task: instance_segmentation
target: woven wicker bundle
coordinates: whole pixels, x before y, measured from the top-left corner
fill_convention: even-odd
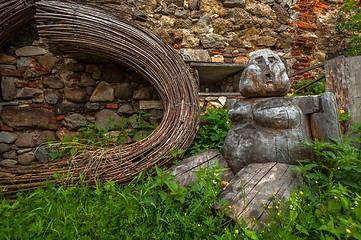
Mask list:
[[[29,26],[34,19],[35,10],[34,3],[35,0],[0,0],[0,47],[1,47],[12,38],[21,30],[26,26]]]
[[[150,31],[127,20],[109,15],[96,9],[73,3],[54,1],[38,1],[36,5],[36,18],[39,35],[49,45],[64,53],[84,53],[108,58],[136,71],[149,81],[159,94],[163,103],[164,115],[162,121],[156,130],[146,138],[136,143],[109,148],[104,148],[84,153],[73,158],[46,164],[38,164],[29,166],[7,167],[0,167],[0,186],[5,195],[10,196],[18,192],[42,185],[47,178],[55,182],[54,173],[61,173],[66,174],[66,180],[75,180],[79,179],[79,173],[83,173],[86,179],[91,183],[97,180],[104,181],[111,180],[121,183],[128,182],[141,172],[152,167],[169,165],[173,159],[165,156],[170,156],[170,152],[185,149],[190,145],[196,133],[198,127],[199,109],[198,88],[196,83],[189,73],[180,55],[166,42]]]

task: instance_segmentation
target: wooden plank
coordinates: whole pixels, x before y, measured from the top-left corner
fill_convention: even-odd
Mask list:
[[[200,154],[195,155],[185,159],[179,163],[173,166],[164,172],[173,174],[177,179],[177,183],[183,186],[189,186],[190,183],[197,181],[197,177],[192,173],[200,170],[200,168],[205,168],[216,165],[215,164],[217,160],[222,168],[229,168],[228,164],[221,154],[216,150],[208,150]],[[231,170],[227,170],[222,176],[222,180],[229,181],[234,177],[234,175]]]
[[[152,100],[140,100],[139,103],[139,109],[143,110],[158,109],[163,109],[163,105],[162,101]]]
[[[274,200],[280,199],[283,197],[289,197],[289,193],[291,189],[301,184],[302,176],[297,172],[292,169],[292,165],[277,163],[264,163],[260,164],[249,164],[238,173],[236,175],[231,181],[225,191],[220,194],[219,199],[228,201],[231,208],[229,216],[230,217],[235,220],[244,219],[251,228],[253,220],[256,219],[262,223],[266,220],[267,214],[264,213],[268,206],[272,206]]]

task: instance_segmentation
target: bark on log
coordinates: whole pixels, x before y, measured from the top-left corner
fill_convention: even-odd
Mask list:
[[[326,92],[334,92],[338,104],[339,110],[343,109],[351,115],[348,121],[349,124],[361,122],[361,56],[347,57],[341,56],[330,60],[326,62],[325,66],[326,82]]]

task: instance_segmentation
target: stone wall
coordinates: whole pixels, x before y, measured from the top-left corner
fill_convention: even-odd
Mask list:
[[[114,126],[127,122],[127,133],[139,128],[139,117],[142,117],[142,124],[155,126],[159,124],[163,116],[163,105],[157,93],[149,83],[134,71],[101,58],[87,55],[55,55],[39,42],[35,40],[34,45],[23,46],[30,38],[25,36],[26,41],[14,41],[9,43],[7,47],[0,52],[0,70],[1,88],[0,117],[0,164],[9,165],[21,164],[27,165],[37,160],[42,161],[49,161],[49,155],[43,144],[51,139],[62,140],[66,136],[71,138],[83,124],[93,124],[110,130],[115,130]],[[148,114],[139,115],[140,110]],[[128,142],[134,141],[130,137]],[[112,135],[118,132],[113,131]]]
[[[125,16],[152,30],[165,39],[177,49],[205,49],[206,54],[199,51],[191,57],[185,60],[243,63],[247,62],[249,52],[262,48],[269,48],[276,51],[288,64],[290,74],[325,61],[328,56],[335,56],[339,50],[344,48],[346,43],[344,37],[335,30],[340,15],[338,10],[343,0],[332,0],[328,1],[316,0],[311,1],[273,0],[161,0],[140,1],[120,0],[95,0],[91,2],[78,0],[83,3],[98,6],[117,15]],[[296,77],[295,80],[314,77],[318,72],[307,72],[302,76]],[[203,55],[199,60],[198,55]]]

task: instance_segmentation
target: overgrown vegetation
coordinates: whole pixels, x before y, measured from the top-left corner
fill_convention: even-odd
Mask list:
[[[300,81],[296,83],[292,86],[292,95],[298,96],[302,96],[315,95],[321,94],[325,92],[325,78],[319,77],[318,76],[317,80],[320,79],[320,80],[316,82],[316,81],[311,79],[309,80]]]
[[[107,128],[102,128],[95,124],[87,123],[82,125],[73,137],[66,136],[60,141],[55,140],[49,143],[48,147],[51,151],[52,155],[52,159],[57,159],[63,157],[70,157],[83,152],[103,147],[109,147],[139,141],[152,133],[156,129],[157,125],[149,123],[143,119],[150,116],[151,114],[140,110],[138,113],[131,116],[128,120],[122,119],[117,122],[110,120]],[[133,122],[131,128],[129,122]]]
[[[342,20],[339,26],[340,31],[344,32],[350,36],[350,48],[344,51],[345,54],[350,55],[360,55],[361,53],[361,17],[360,6],[359,1],[353,0],[345,0],[342,8],[341,9],[342,12],[345,13],[345,17],[343,21]]]
[[[278,219],[272,219],[270,227],[263,233],[277,239],[361,239],[361,153],[360,149],[361,137],[360,125],[354,126],[355,134],[353,138],[345,138],[342,143],[334,142],[320,142],[316,140],[312,143],[306,144],[314,149],[315,159],[311,160],[309,159],[301,161],[299,166],[295,168],[302,173],[305,179],[306,185],[296,192],[292,193],[290,200],[285,203],[284,207],[280,212]]]
[[[7,239],[182,239],[234,239],[236,235],[244,237],[252,236],[252,232],[240,229],[235,225],[220,212],[215,212],[213,208],[221,189],[220,182],[220,177],[223,171],[218,165],[212,168],[204,169],[197,173],[199,181],[190,185],[188,189],[181,187],[175,183],[173,176],[165,174],[161,169],[156,169],[157,174],[154,178],[149,176],[141,175],[131,183],[121,187],[113,182],[109,182],[105,184],[97,184],[96,188],[90,188],[86,186],[76,186],[67,188],[50,185],[44,189],[39,189],[28,195],[20,195],[18,200],[12,204],[3,199],[0,205],[0,239]]]
[[[224,139],[227,135],[230,128],[230,121],[226,107],[221,108],[212,108],[207,110],[202,113],[201,118],[200,126],[196,136],[188,150],[188,155],[193,155],[204,151],[210,149],[214,149],[218,150],[222,153]]]
[[[166,174],[160,169],[156,168],[155,177],[150,174],[142,174],[132,182],[123,186],[110,182],[104,184],[98,183],[95,188],[80,184],[69,187],[50,185],[27,194],[20,194],[18,200],[13,203],[2,197],[0,207],[0,239],[182,239],[351,239],[361,239],[361,123],[354,126],[353,137],[345,138],[342,143],[334,142],[323,143],[316,141],[312,143],[304,143],[313,148],[316,158],[303,160],[296,169],[304,175],[305,185],[292,193],[289,201],[275,202],[275,209],[269,209],[269,220],[262,231],[256,232],[239,223],[235,223],[226,217],[226,213],[213,209],[216,204],[225,204],[221,209],[227,209],[227,203],[221,203],[216,199],[221,190],[220,177],[224,169],[220,169],[219,165],[206,169],[201,169],[197,174],[199,181],[191,184],[189,188],[180,187],[175,181],[174,177]],[[198,144],[192,149],[200,151],[216,146],[221,147],[229,125],[225,109],[210,110],[202,117],[201,136],[196,137]],[[220,134],[219,138],[213,137],[217,134]],[[172,155],[179,155],[176,151]]]

